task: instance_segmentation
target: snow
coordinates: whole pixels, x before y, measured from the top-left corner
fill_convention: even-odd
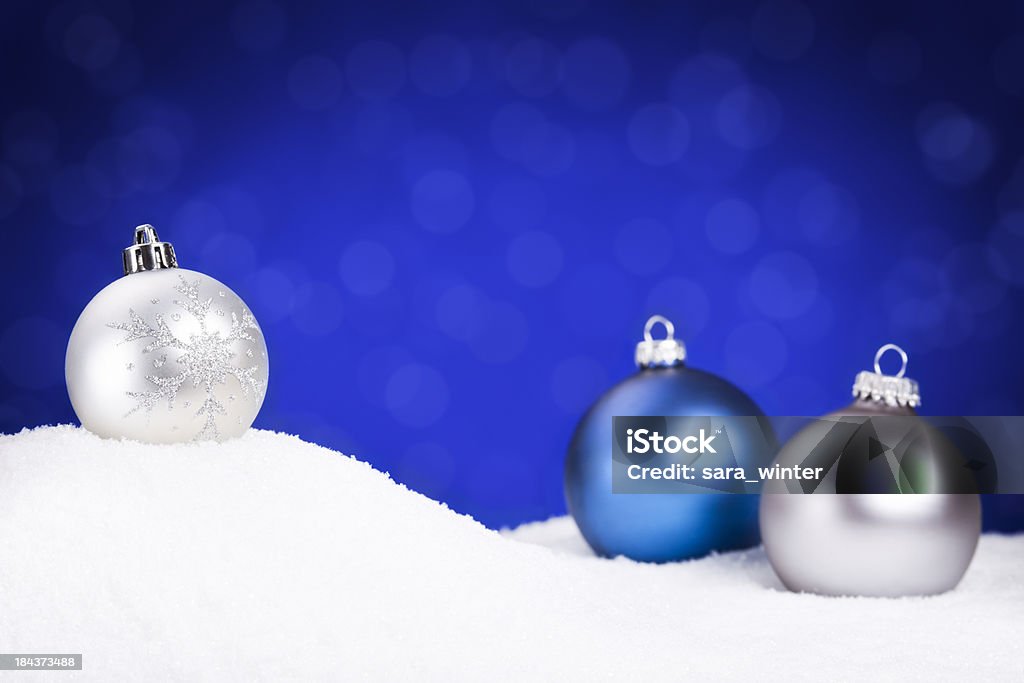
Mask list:
[[[84,670],[50,675],[59,681],[250,680],[604,680],[1020,680],[1024,675],[1024,537],[984,536],[974,564],[958,590],[938,597],[895,600],[828,598],[784,592],[758,549],[662,567],[590,557],[570,519],[561,518],[499,534],[395,483],[368,465],[290,436],[252,429],[239,439],[173,446],[102,440],[77,427],[45,427],[0,439],[0,653],[84,653]]]

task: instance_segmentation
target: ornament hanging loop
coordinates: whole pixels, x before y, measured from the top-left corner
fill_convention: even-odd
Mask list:
[[[858,399],[884,403],[891,407],[901,406],[915,408],[922,404],[918,382],[904,376],[909,361],[906,352],[896,344],[888,343],[879,348],[874,358],[874,372],[867,371],[859,372],[854,381],[853,394]],[[899,370],[895,375],[887,375],[882,372],[880,364],[882,357],[889,351],[896,351],[903,362]]]
[[[875,356],[874,363],[875,372],[880,375],[884,375],[880,366],[880,362],[885,353],[891,350],[897,352],[901,358],[902,364],[900,370],[893,376],[897,378],[904,378],[908,363],[908,354],[899,346],[892,343],[887,343],[878,349]]]
[[[644,328],[644,340],[648,342],[654,341],[652,334],[655,326],[660,323],[664,328],[666,333],[665,340],[674,340],[674,326],[672,322],[663,316],[659,315],[652,315],[647,321]]]
[[[660,315],[652,315],[647,321],[644,328],[643,340],[637,344],[635,355],[635,362],[640,368],[667,367],[682,365],[686,357],[686,350],[682,342],[674,337],[674,325],[669,319]],[[664,327],[666,336],[661,339],[654,339],[653,334],[654,327],[659,324]]]

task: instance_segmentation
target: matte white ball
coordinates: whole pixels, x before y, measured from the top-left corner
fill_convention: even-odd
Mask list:
[[[69,396],[83,427],[105,438],[124,438],[153,443],[170,443],[209,439],[223,440],[241,435],[252,425],[265,397],[268,378],[268,357],[264,337],[254,317],[241,299],[225,285],[204,274],[180,268],[165,268],[126,275],[100,291],[82,312],[72,332],[67,351],[65,372]]]

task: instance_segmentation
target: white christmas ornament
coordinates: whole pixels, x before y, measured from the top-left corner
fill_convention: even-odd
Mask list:
[[[124,438],[153,443],[169,443],[208,439],[223,440],[241,435],[251,426],[264,400],[268,377],[268,358],[264,337],[255,319],[244,303],[231,289],[205,274],[179,268],[171,244],[159,241],[152,225],[136,227],[134,245],[123,251],[125,276],[102,289],[83,310],[72,332],[66,355],[66,382],[72,405],[83,426],[102,437]]]

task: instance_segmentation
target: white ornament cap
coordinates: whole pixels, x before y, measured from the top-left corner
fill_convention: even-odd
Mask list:
[[[178,267],[175,253],[172,244],[160,241],[155,229],[152,225],[145,224],[135,227],[134,244],[123,250],[123,260],[124,274],[127,275],[138,272],[167,268],[174,268]]]
[[[890,343],[881,347],[876,354],[874,364],[874,371],[861,371],[856,377],[852,392],[854,397],[865,400],[872,400],[892,406],[918,407],[921,403],[919,387],[917,382],[904,376],[908,362],[908,356],[902,348]],[[902,366],[896,375],[886,375],[881,371],[880,362],[883,355],[890,350],[897,352],[902,359]]]
[[[674,338],[674,325],[666,318],[660,315],[653,315],[647,320],[644,330],[644,340],[637,344],[635,354],[635,362],[640,368],[661,367],[669,367],[683,364],[686,357],[685,345],[680,341]],[[665,328],[666,338],[655,340],[652,335],[654,326],[660,323]]]

